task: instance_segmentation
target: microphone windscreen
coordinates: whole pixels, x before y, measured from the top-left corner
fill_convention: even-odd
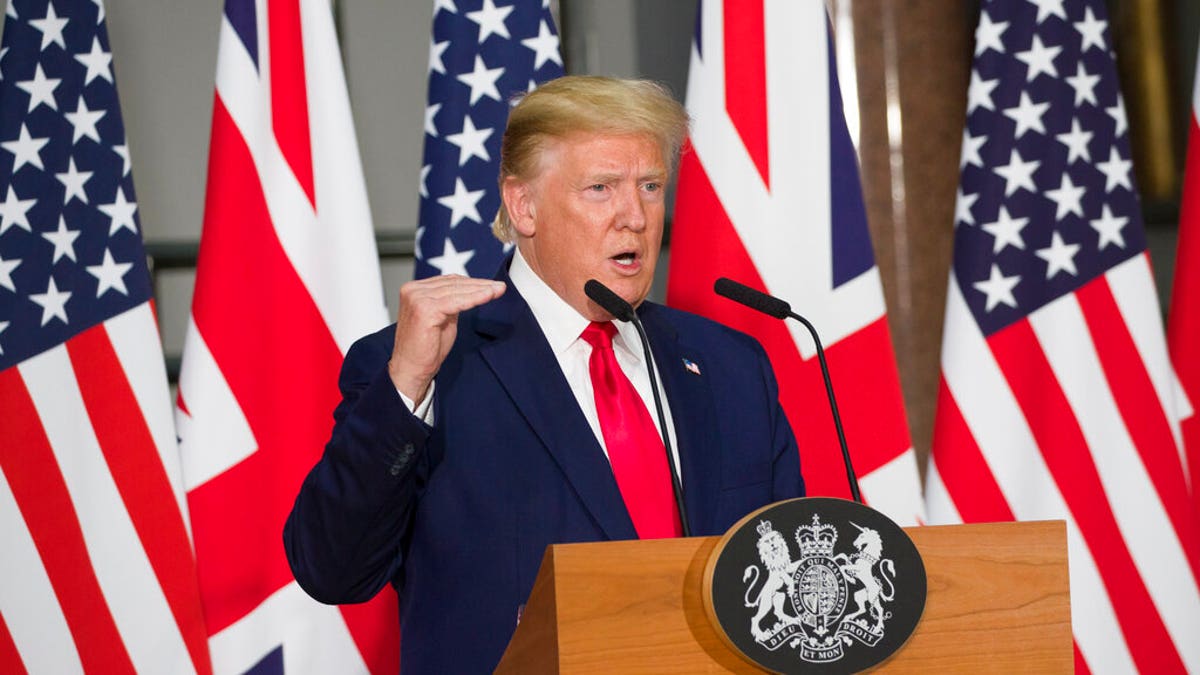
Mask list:
[[[714,282],[714,291],[719,295],[776,318],[783,319],[789,316],[791,312],[789,303],[730,279],[723,277]]]
[[[595,279],[590,279],[585,284],[584,289],[587,297],[620,321],[632,321],[636,315],[631,305],[613,291]]]

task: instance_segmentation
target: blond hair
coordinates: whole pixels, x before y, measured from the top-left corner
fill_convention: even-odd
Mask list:
[[[501,189],[509,176],[525,180],[532,179],[538,171],[541,154],[548,139],[558,139],[580,132],[620,135],[646,135],[656,140],[662,151],[662,155],[672,172],[688,130],[689,119],[686,111],[663,86],[650,81],[593,76],[567,76],[545,83],[524,96],[511,111],[501,145],[499,179]],[[501,241],[511,244],[515,239],[511,219],[502,201],[492,226],[493,234]]]

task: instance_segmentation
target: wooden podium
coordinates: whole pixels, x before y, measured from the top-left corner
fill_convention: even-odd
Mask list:
[[[719,537],[555,545],[548,548],[520,623],[497,669],[497,673],[649,673],[762,672],[729,649],[709,621],[703,604],[701,585],[706,562]],[[1065,522],[1046,521],[905,528],[924,558],[929,590],[923,617],[906,645],[874,670],[892,673],[963,672],[1029,673],[1073,671]]]

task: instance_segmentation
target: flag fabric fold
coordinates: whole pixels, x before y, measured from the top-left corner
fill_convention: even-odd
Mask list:
[[[396,672],[398,668],[398,620],[395,593],[389,588],[364,606],[325,607],[308,597],[295,583],[284,555],[281,530],[303,478],[319,457],[332,429],[332,412],[339,399],[337,378],[344,353],[355,339],[387,323],[371,219],[330,6],[325,0],[227,0],[221,21],[205,212],[192,309],[185,342],[176,417],[209,642],[216,672]]]
[[[26,0],[7,3],[0,61],[0,289],[0,573],[0,673],[127,672],[211,673],[166,377],[125,134],[102,2]]]
[[[507,248],[491,235],[491,222],[501,202],[497,180],[500,146],[511,100],[540,83],[564,75],[559,40],[547,0],[435,0],[430,48],[423,160],[420,177],[420,208],[415,250],[415,278],[422,278],[444,274],[491,277],[505,256]]]
[[[942,354],[942,374],[926,493],[931,523],[1064,519],[1068,526],[1072,614],[1077,672],[1200,672],[1200,589],[1200,537],[1183,470],[1180,419],[1192,415],[1169,362],[1132,171],[1127,118],[1118,83],[1103,1],[1068,0],[1054,3],[987,3],[981,9],[970,81]]]
[[[1181,422],[1181,433],[1185,450],[1186,472],[1194,510],[1200,515],[1200,416],[1195,415],[1196,402],[1200,400],[1200,353],[1196,350],[1200,342],[1200,120],[1200,68],[1198,71],[1189,118],[1189,137],[1181,202],[1178,242],[1167,333],[1169,352],[1185,398],[1190,403],[1193,414],[1184,416]]]
[[[668,304],[713,318],[757,337],[765,346],[779,379],[782,403],[802,449],[802,469],[810,495],[850,496],[814,345],[802,326],[771,319],[713,295],[714,280],[724,275],[783,298],[815,325],[822,335],[849,447],[866,501],[902,524],[916,524],[924,517],[918,470],[911,445],[878,272],[867,227],[856,158],[843,114],[825,4],[817,0],[769,0],[754,2],[701,2],[690,64],[687,103],[693,122],[690,144],[682,156],[671,238]]]

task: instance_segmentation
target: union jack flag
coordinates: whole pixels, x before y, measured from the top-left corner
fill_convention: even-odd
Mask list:
[[[713,295],[713,280],[725,275],[785,299],[821,331],[850,450],[866,500],[899,522],[914,525],[923,515],[919,478],[907,426],[877,266],[874,261],[858,177],[857,161],[844,120],[824,3],[819,0],[732,0],[702,3],[691,59],[687,100],[693,123],[690,145],[682,157],[671,241],[668,304],[712,317],[757,337],[767,350],[780,382],[780,398],[802,449],[802,468],[809,494],[850,497],[840,453],[812,340],[801,325],[776,321]]]
[[[492,236],[490,226],[501,201],[498,188],[499,150],[511,99],[534,88],[537,83],[563,76],[563,66],[548,0],[435,0],[429,63],[428,102],[425,115],[425,144],[420,186],[420,211],[416,242],[415,278],[451,274],[492,277],[506,253],[504,245]]]
[[[103,8],[100,0],[18,0],[7,4],[0,58],[0,307],[0,609],[0,673],[207,672],[211,669],[189,536],[164,363],[154,313],[150,283]]]
[[[939,399],[926,491],[931,521],[945,523],[1064,518],[1068,526],[1072,617],[1077,672],[1200,672],[1200,534],[1181,464],[1180,420],[1193,414],[1169,363],[1131,167],[1128,127],[1102,0],[1032,0],[984,3],[976,32],[956,210],[954,257],[948,290]]]
[[[295,583],[284,554],[281,531],[304,476],[319,458],[332,429],[331,413],[340,398],[336,383],[344,353],[355,339],[387,323],[369,210],[336,37],[328,0],[227,0],[221,20],[206,202],[192,310],[184,347],[176,417],[210,647],[216,672],[398,672],[398,619],[395,594],[389,589],[364,606],[330,607],[315,602]]]

